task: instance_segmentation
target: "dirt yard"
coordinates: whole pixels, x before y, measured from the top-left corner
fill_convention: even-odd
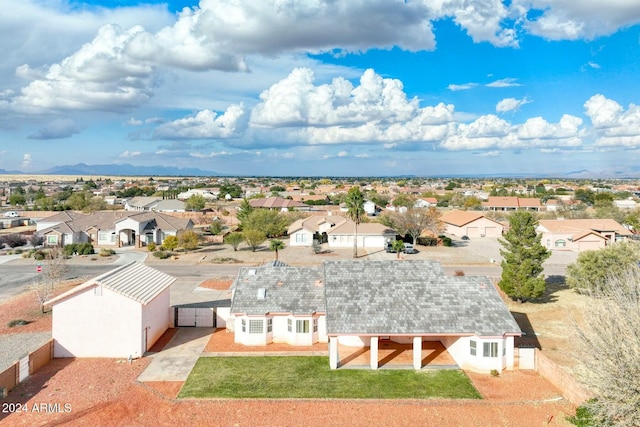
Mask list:
[[[469,374],[484,400],[396,400],[390,401],[368,400],[228,400],[220,399],[200,400],[194,399],[176,400],[181,383],[140,383],[135,380],[148,364],[148,359],[137,360],[130,364],[123,360],[103,359],[56,359],[14,390],[3,403],[21,404],[20,411],[0,414],[0,424],[11,426],[62,425],[74,426],[89,425],[132,426],[196,425],[237,426],[363,426],[386,425],[491,426],[567,426],[566,415],[573,413],[574,408],[563,400],[558,400],[559,392],[534,373],[510,372],[496,378],[484,375]]]

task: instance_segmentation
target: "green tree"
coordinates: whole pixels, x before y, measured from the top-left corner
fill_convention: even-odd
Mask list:
[[[394,198],[392,202],[393,206],[397,208],[402,207],[409,208],[413,207],[415,202],[415,198],[409,195],[402,193],[400,194],[399,194]]]
[[[404,250],[404,242],[401,240],[396,240],[392,243],[392,247],[396,254],[397,259],[401,258],[400,257],[401,252]]]
[[[354,234],[353,238],[354,242],[353,257],[357,259],[357,229],[365,215],[364,208],[364,198],[363,194],[358,187],[352,187],[348,192],[345,201],[347,209],[347,217],[355,223]]]
[[[269,237],[275,237],[282,236],[286,231],[289,224],[288,218],[283,214],[279,212],[266,209],[253,209],[249,215],[241,221],[241,226],[243,231],[250,230],[259,230]]]
[[[175,250],[178,246],[179,242],[177,236],[176,236],[171,235],[166,237],[162,243],[162,245],[166,250],[171,251]]]
[[[88,204],[87,193],[83,191],[75,192],[68,198],[66,202],[70,209],[77,210],[83,210]]]
[[[640,248],[637,243],[628,242],[630,243],[621,242],[601,249],[581,252],[574,263],[570,264],[567,268],[567,276],[566,280],[568,286],[580,292],[593,291],[599,291],[607,284],[608,276],[612,274],[618,275],[637,263],[640,258]]]
[[[250,229],[242,232],[242,236],[247,244],[251,249],[254,253],[258,247],[266,240],[266,236],[264,232],[254,229]]]
[[[243,242],[244,238],[242,234],[243,233],[234,232],[229,234],[224,238],[224,242],[232,246],[232,247],[236,252],[238,249],[239,245]]]
[[[224,224],[222,220],[218,219],[214,219],[211,223],[209,229],[212,235],[218,235],[222,232],[224,228]]]
[[[17,193],[12,193],[9,197],[9,204],[13,206],[24,206],[26,203],[26,198],[23,194]]]
[[[86,205],[83,209],[84,212],[94,212],[102,210],[106,210],[107,206],[106,202],[103,197],[99,196],[93,196],[95,197],[91,197],[87,202]]]
[[[254,209],[246,198],[245,197],[240,204],[237,209],[237,218],[240,223],[244,222],[254,210]]]
[[[274,251],[275,253],[275,259],[277,262],[278,258],[279,250],[281,250],[285,248],[284,244],[282,240],[275,239],[271,239],[273,240],[270,240],[270,250]]]
[[[502,274],[499,286],[509,297],[520,302],[539,297],[543,294],[546,287],[543,271],[543,263],[551,254],[540,244],[541,236],[536,233],[535,226],[535,219],[530,212],[515,212],[510,215],[509,221],[510,227],[508,232],[499,241],[504,248],[499,251],[503,257],[502,266]]]
[[[194,194],[187,199],[185,203],[185,209],[189,211],[198,211],[204,209],[206,202],[205,198],[201,195],[197,194]]]
[[[200,236],[196,232],[192,230],[186,230],[178,233],[178,245],[183,248],[187,251],[196,249],[198,246],[200,240]]]

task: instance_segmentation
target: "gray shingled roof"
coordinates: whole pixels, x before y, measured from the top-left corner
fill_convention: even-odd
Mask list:
[[[58,302],[82,290],[95,285],[102,286],[112,291],[145,305],[149,303],[174,282],[175,278],[151,267],[137,262],[131,262],[96,277],[44,303],[48,305]]]
[[[231,313],[253,315],[262,315],[268,313],[291,313],[295,315],[319,312],[325,313],[324,290],[322,268],[317,267],[262,266],[264,267],[247,267],[241,268],[237,277],[232,286],[233,292],[231,307]],[[264,300],[258,297],[259,289],[264,289]]]
[[[373,261],[365,262],[343,261],[329,261],[324,263],[327,324],[327,334],[376,334],[380,335],[407,334],[475,334],[481,336],[501,336],[506,333],[520,334],[520,329],[489,279],[481,277],[445,277],[439,263],[431,261],[407,261]]]

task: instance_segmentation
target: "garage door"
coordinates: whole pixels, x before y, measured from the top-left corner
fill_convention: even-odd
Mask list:
[[[486,227],[485,230],[485,236],[488,237],[499,237],[498,230],[498,228],[496,227]]]
[[[363,246],[371,248],[380,247],[380,248],[384,247],[384,241],[385,241],[383,236],[364,236],[363,241]]]
[[[178,307],[176,310],[176,327],[215,327],[215,312],[213,308]]]
[[[466,232],[468,237],[480,237],[480,231],[479,227],[467,227]]]

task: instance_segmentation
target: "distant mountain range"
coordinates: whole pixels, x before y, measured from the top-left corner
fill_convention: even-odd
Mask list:
[[[10,170],[0,169],[0,175],[59,175],[82,176],[133,176],[160,177],[164,176],[179,177],[197,176],[197,177],[230,176],[214,171],[209,171],[196,168],[184,168],[161,166],[143,166],[128,164],[113,164],[91,165],[83,163],[72,165],[64,165],[37,172],[24,172],[16,170]],[[523,178],[540,179],[544,178],[575,179],[611,179],[640,178],[640,168],[632,168],[627,170],[618,170],[596,171],[585,169],[554,173],[537,173],[533,174],[501,173],[497,174],[483,173],[454,174],[445,176],[440,174],[424,176],[434,178],[487,178]],[[386,177],[398,179],[403,178],[407,179],[419,177],[419,175],[395,175]],[[286,173],[278,176],[287,176]]]
[[[84,175],[125,176],[220,176],[220,173],[213,171],[207,171],[196,168],[184,168],[161,166],[139,166],[128,164],[116,164],[88,165],[80,162],[79,164],[58,166],[32,174],[53,175]]]

